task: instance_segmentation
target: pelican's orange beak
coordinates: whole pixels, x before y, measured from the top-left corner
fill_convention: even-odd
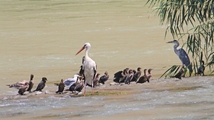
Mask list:
[[[83,46],[75,55],[79,54],[84,48]]]

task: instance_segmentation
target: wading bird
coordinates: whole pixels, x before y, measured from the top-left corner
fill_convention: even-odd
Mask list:
[[[32,92],[38,91],[42,91],[44,89],[47,79],[46,77],[42,77],[42,79],[40,83],[38,85],[36,89],[37,90],[35,90]]]
[[[29,85],[27,81],[24,85],[19,88],[18,92],[20,95],[24,95],[24,92],[28,89]]]
[[[147,77],[146,73],[147,69],[144,69],[144,75],[139,78],[137,82],[136,80],[136,84],[139,83],[145,83],[147,80],[149,82],[147,78]]]
[[[76,55],[80,53],[81,51],[85,49],[85,56],[84,61],[82,65],[82,69],[84,70],[85,83],[84,84],[84,97],[86,94],[86,85],[88,84],[92,86],[92,95],[93,93],[93,83],[95,76],[97,72],[97,66],[94,60],[91,59],[88,55],[88,53],[91,47],[90,43],[85,43],[83,47],[76,53]]]
[[[200,61],[200,65],[198,69],[197,70],[196,76],[197,74],[200,75],[204,76],[205,66],[204,65],[204,61],[202,60]]]
[[[54,84],[58,86],[58,91],[57,89],[56,93],[61,94],[63,93],[65,86],[64,81],[63,83],[63,79],[62,78],[60,83],[56,83]]]
[[[32,73],[30,76],[29,86],[27,90],[27,91],[31,92],[31,88],[32,89],[34,84],[33,80],[34,76]]]
[[[178,50],[179,42],[176,40],[172,40],[174,41],[170,41],[166,43],[174,43],[174,51],[177,55],[181,61],[183,65],[185,65],[189,70],[189,76],[191,76],[192,72],[193,72],[191,62],[190,64],[190,60],[187,54],[184,49],[180,48]],[[185,77],[185,74],[184,75]]]

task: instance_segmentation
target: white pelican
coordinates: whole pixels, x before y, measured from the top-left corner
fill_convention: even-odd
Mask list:
[[[83,66],[85,80],[84,87],[84,97],[86,94],[86,85],[88,84],[92,86],[92,95],[93,93],[93,82],[97,71],[97,67],[95,61],[91,59],[88,55],[89,50],[91,47],[90,43],[85,43],[83,47],[76,53],[76,55],[80,53],[84,48],[85,50],[85,55],[84,62],[82,64],[82,68]]]

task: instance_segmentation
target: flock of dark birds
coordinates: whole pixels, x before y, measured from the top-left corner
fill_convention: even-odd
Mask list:
[[[65,79],[66,80],[61,79],[60,83],[54,83],[54,85],[58,86],[58,91],[57,89],[56,93],[61,94],[62,94],[64,90],[67,91],[75,92],[80,93],[84,86],[84,77],[79,75],[83,73],[77,73],[79,74],[75,74],[73,78],[69,78]],[[32,91],[34,84],[33,80],[34,76],[32,73],[30,76],[30,80],[28,81],[24,80],[20,82],[18,82],[14,84],[6,85],[10,88],[14,88],[18,89],[18,94],[23,95],[27,90],[30,94],[31,93],[38,91],[42,91],[45,87],[47,79],[46,77],[43,77],[41,81],[37,86],[35,90]],[[105,83],[109,78],[108,72],[106,71],[103,76],[100,77],[100,75],[98,72],[94,80],[94,85],[93,87],[100,86],[101,84],[105,84]],[[90,85],[86,85],[91,87],[93,86]],[[66,88],[68,89],[65,89]]]
[[[138,83],[142,83],[149,82],[149,81],[151,77],[151,70],[153,69],[148,69],[148,74],[146,73],[147,71],[147,69],[144,69],[143,74],[144,75],[140,75],[142,74],[141,68],[139,67],[138,66],[137,71],[132,69],[126,68],[123,70],[119,71],[114,74],[114,78],[113,81],[117,83],[121,83],[130,84],[130,82],[136,82],[136,84]]]
[[[151,77],[151,70],[153,69],[148,69],[148,72],[147,74],[147,69],[144,69],[143,73],[143,75],[140,66],[139,68],[138,66],[137,71],[132,69],[127,68],[123,70],[116,72],[114,75],[113,81],[116,83],[122,84],[130,84],[130,82],[141,83],[149,82],[149,81]],[[74,77],[65,79],[66,80],[61,79],[60,83],[54,83],[54,85],[58,86],[58,90],[55,92],[58,94],[62,94],[64,90],[65,91],[70,91],[77,94],[77,93],[81,92],[84,87],[84,77],[80,75],[82,75],[82,69],[80,69],[79,73],[74,75]],[[18,82],[14,84],[6,85],[10,87],[10,88],[14,88],[18,89],[18,94],[22,95],[26,92],[32,93],[38,91],[42,92],[42,91],[45,87],[47,79],[46,77],[42,77],[42,79],[40,83],[37,86],[35,90],[32,90],[34,84],[33,80],[34,76],[33,74],[30,75],[30,79],[29,81],[23,80],[25,81]],[[101,78],[99,73],[97,73],[93,82],[94,86],[93,87],[96,87],[105,84],[105,83],[109,78],[108,72],[107,71],[101,76]],[[87,86],[92,87],[92,86],[88,84],[87,85]]]
[[[58,86],[58,91],[57,89],[56,93],[60,94],[64,91],[69,91],[77,93],[79,93],[84,87],[86,91],[86,86],[92,87],[93,88],[105,83],[109,78],[108,72],[105,72],[103,76],[100,77],[100,75],[101,74],[97,73],[97,66],[95,62],[88,56],[88,52],[91,46],[90,43],[85,43],[83,47],[75,54],[79,54],[84,48],[86,51],[85,56],[82,57],[82,65],[81,65],[79,73],[74,75],[74,77],[65,79],[65,80],[61,79],[60,83],[55,83],[56,86]],[[123,70],[116,72],[114,75],[113,81],[116,83],[130,84],[132,82],[138,83],[142,83],[149,82],[151,77],[152,77],[151,73],[152,69],[148,69],[148,73],[146,68],[143,71],[143,75],[140,67],[138,67],[137,70],[126,68]],[[167,43],[174,43],[174,51],[182,62],[182,67],[178,73],[174,76],[170,76],[180,79],[185,76],[186,71],[185,70],[185,66],[189,71],[189,76],[191,76],[192,72],[193,72],[191,63],[187,54],[184,50],[184,49],[180,48],[178,49],[179,44],[177,40],[172,40],[174,41],[170,41]],[[8,85],[10,88],[14,87],[18,89],[18,93],[23,96],[26,91],[30,92],[29,93],[37,91],[41,91],[44,89],[47,79],[46,77],[43,77],[41,81],[37,86],[35,90],[31,91],[34,85],[33,79],[35,75],[31,74],[30,77],[30,81],[26,81],[18,82],[14,84]],[[205,66],[204,65],[204,61],[202,60],[199,62],[201,63],[196,74],[197,75],[204,75]],[[84,96],[86,92],[84,90]]]

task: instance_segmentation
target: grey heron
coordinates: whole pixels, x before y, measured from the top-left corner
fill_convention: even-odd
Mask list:
[[[189,76],[191,76],[192,72],[193,72],[191,62],[190,64],[190,60],[187,54],[183,48],[179,48],[178,50],[179,42],[176,40],[172,40],[174,41],[170,41],[166,43],[174,43],[174,51],[177,55],[181,61],[183,65],[185,65],[189,70]]]

